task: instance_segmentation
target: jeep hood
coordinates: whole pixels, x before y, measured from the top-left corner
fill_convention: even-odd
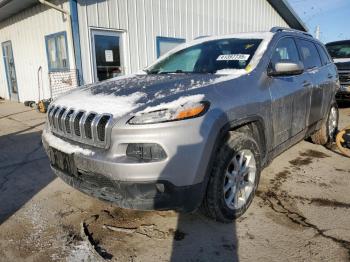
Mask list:
[[[121,117],[127,114],[135,113],[148,107],[152,107],[168,103],[177,100],[186,101],[187,96],[189,100],[192,98],[198,99],[203,98],[210,92],[214,91],[211,85],[223,81],[231,80],[247,73],[245,70],[238,70],[234,74],[223,76],[211,74],[177,74],[155,75],[134,75],[121,77],[82,87],[66,94],[54,100],[52,104],[89,112],[104,113],[110,113],[117,117]]]

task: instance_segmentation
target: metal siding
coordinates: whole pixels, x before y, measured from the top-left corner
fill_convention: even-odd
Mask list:
[[[124,30],[124,54],[126,61],[126,73],[136,72],[156,59],[156,49],[155,42],[157,36],[184,38],[188,41],[203,35],[216,35],[247,31],[257,31],[268,30],[275,25],[289,27],[266,0],[97,0],[78,0],[79,25],[81,34],[81,49],[85,82],[91,82],[91,51],[89,33],[90,27],[106,27],[116,30]]]
[[[42,75],[45,98],[48,98],[50,94],[49,89],[49,83],[47,57],[45,42],[45,36],[51,34],[63,31],[67,31],[67,23],[60,12],[48,8],[39,4],[5,20],[0,23],[0,44],[11,39],[16,70],[17,81],[20,101],[32,100],[37,101],[38,95],[37,71],[40,65],[42,68]],[[4,65],[2,58],[3,56],[1,48],[0,51],[0,97],[9,98]],[[73,57],[73,53],[69,44],[68,48],[69,56],[69,61],[74,61]],[[65,9],[69,10],[69,3],[61,1]],[[70,63],[70,68],[75,67]],[[66,39],[70,43],[70,39]]]

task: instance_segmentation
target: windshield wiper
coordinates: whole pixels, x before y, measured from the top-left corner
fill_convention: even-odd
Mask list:
[[[181,74],[192,73],[190,72],[186,72],[182,70],[178,69],[180,70],[172,71],[164,71],[157,73],[160,74],[177,74],[177,73]]]
[[[148,74],[158,74],[159,70],[153,70],[155,71],[149,70],[143,70]]]

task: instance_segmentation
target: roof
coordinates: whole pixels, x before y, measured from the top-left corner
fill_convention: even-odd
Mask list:
[[[306,26],[300,18],[295,12],[291,6],[290,6],[286,0],[267,0],[271,5],[279,14],[286,22],[290,27],[299,30],[304,31],[308,31],[308,29]]]
[[[286,0],[267,0],[271,5],[286,22],[290,27],[296,29],[304,31],[308,31],[307,27],[306,27],[302,21],[287,2]],[[0,0],[0,21],[4,20],[21,11],[32,6],[38,2],[38,0]]]
[[[38,3],[38,0],[0,0],[0,21],[5,20],[5,19],[10,17],[25,9],[26,9]]]

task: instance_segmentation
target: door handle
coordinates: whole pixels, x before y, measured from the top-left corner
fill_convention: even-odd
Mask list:
[[[329,74],[328,73],[328,78],[331,79],[333,78],[333,75]]]

